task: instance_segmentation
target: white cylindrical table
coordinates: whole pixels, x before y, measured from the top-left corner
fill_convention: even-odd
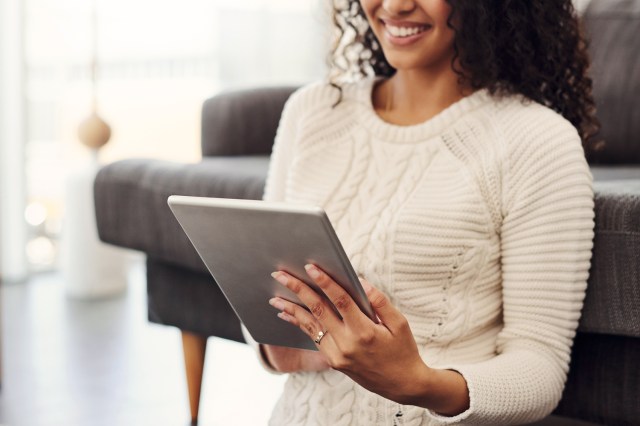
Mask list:
[[[60,261],[61,270],[64,277],[66,292],[69,297],[81,299],[94,299],[114,296],[123,292],[126,288],[129,267],[132,254],[127,250],[114,247],[101,242],[98,237],[95,216],[93,188],[94,179],[98,169],[98,161],[94,159],[90,165],[82,169],[69,173],[65,185],[65,211],[62,231]]]

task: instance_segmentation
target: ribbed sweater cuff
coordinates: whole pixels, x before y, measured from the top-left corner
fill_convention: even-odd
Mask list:
[[[428,416],[444,424],[503,425],[523,424],[537,421],[550,414],[560,399],[566,374],[547,360],[545,355],[529,350],[519,350],[511,353],[505,353],[493,359],[475,364],[461,365],[448,365],[440,368],[457,371],[464,377],[469,391],[470,407],[464,413],[451,417],[443,416],[427,409]]]
[[[459,424],[468,419],[476,411],[475,407],[476,403],[476,394],[473,382],[469,380],[462,370],[464,369],[459,366],[457,367],[451,366],[445,366],[438,369],[452,370],[457,372],[462,375],[466,382],[469,393],[469,402],[470,400],[469,408],[460,414],[453,416],[444,416],[432,410],[426,410],[428,417],[440,423],[438,424]]]

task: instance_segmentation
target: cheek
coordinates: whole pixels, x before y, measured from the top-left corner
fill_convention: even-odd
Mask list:
[[[448,14],[451,10],[451,6],[449,1],[447,0],[425,0],[430,3],[430,7],[433,13]]]
[[[438,24],[442,24],[446,25],[452,10],[451,6],[449,4],[446,0],[430,0],[429,8],[429,12],[433,19],[437,21]]]
[[[452,8],[446,0],[430,0],[430,7],[429,12],[432,18],[436,21],[439,33],[439,38],[441,43],[450,47],[452,47],[455,37],[455,31],[449,27],[448,23],[452,10]]]

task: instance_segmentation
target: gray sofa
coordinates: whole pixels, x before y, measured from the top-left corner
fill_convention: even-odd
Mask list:
[[[596,191],[596,228],[592,266],[583,314],[573,349],[570,374],[562,400],[555,413],[559,417],[610,425],[640,425],[640,233],[640,47],[640,0],[593,0],[584,17],[590,35],[595,91],[605,148],[591,159]],[[95,183],[96,216],[100,238],[105,242],[146,252],[147,260],[148,315],[150,321],[177,327],[182,331],[193,421],[197,418],[200,383],[207,336],[213,336],[242,341],[239,322],[167,207],[166,200],[170,194],[257,199],[261,197],[272,144],[282,107],[294,87],[260,89],[223,94],[205,101],[202,112],[202,161],[196,164],[178,164],[164,161],[131,159],[110,164],[99,171]],[[568,424],[556,418],[543,424]]]

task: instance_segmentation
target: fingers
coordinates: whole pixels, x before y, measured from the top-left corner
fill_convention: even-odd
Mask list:
[[[319,268],[314,265],[305,265],[305,269],[308,274],[327,296],[342,317],[344,322],[349,325],[354,327],[370,325],[371,320],[364,315],[351,296],[337,283],[327,274]]]
[[[296,304],[277,297],[269,300],[269,303],[275,308],[282,311],[278,313],[278,317],[298,327],[314,341],[319,347],[321,343],[325,342],[329,332],[312,314],[300,306]]]
[[[309,312],[303,309],[299,306],[290,302],[284,304],[291,307],[298,312],[301,310],[310,315],[326,327],[335,330],[342,327],[342,323],[325,299],[300,280],[284,272],[280,271],[272,274],[275,279],[296,294],[301,301],[308,307]],[[292,314],[290,311],[286,313]]]
[[[331,306],[321,296],[300,280],[282,271],[272,273],[273,277],[296,294],[303,303],[309,308],[309,312],[297,305],[279,298],[289,309],[281,318],[297,325],[311,337],[315,339],[319,331],[330,330],[337,336],[348,336],[352,339],[356,336],[371,336],[373,323],[360,309],[348,293],[327,274],[313,265],[306,265],[305,268],[310,276],[333,304],[343,319],[338,318]],[[383,325],[393,334],[406,332],[409,326],[405,317],[396,309],[385,295],[362,278],[361,282],[373,309]],[[359,340],[370,340],[363,337]],[[311,319],[316,320],[315,326]]]
[[[371,285],[368,281],[361,279],[361,282],[373,309],[382,323],[394,334],[409,325],[406,318],[397,310],[386,296],[382,292]]]

